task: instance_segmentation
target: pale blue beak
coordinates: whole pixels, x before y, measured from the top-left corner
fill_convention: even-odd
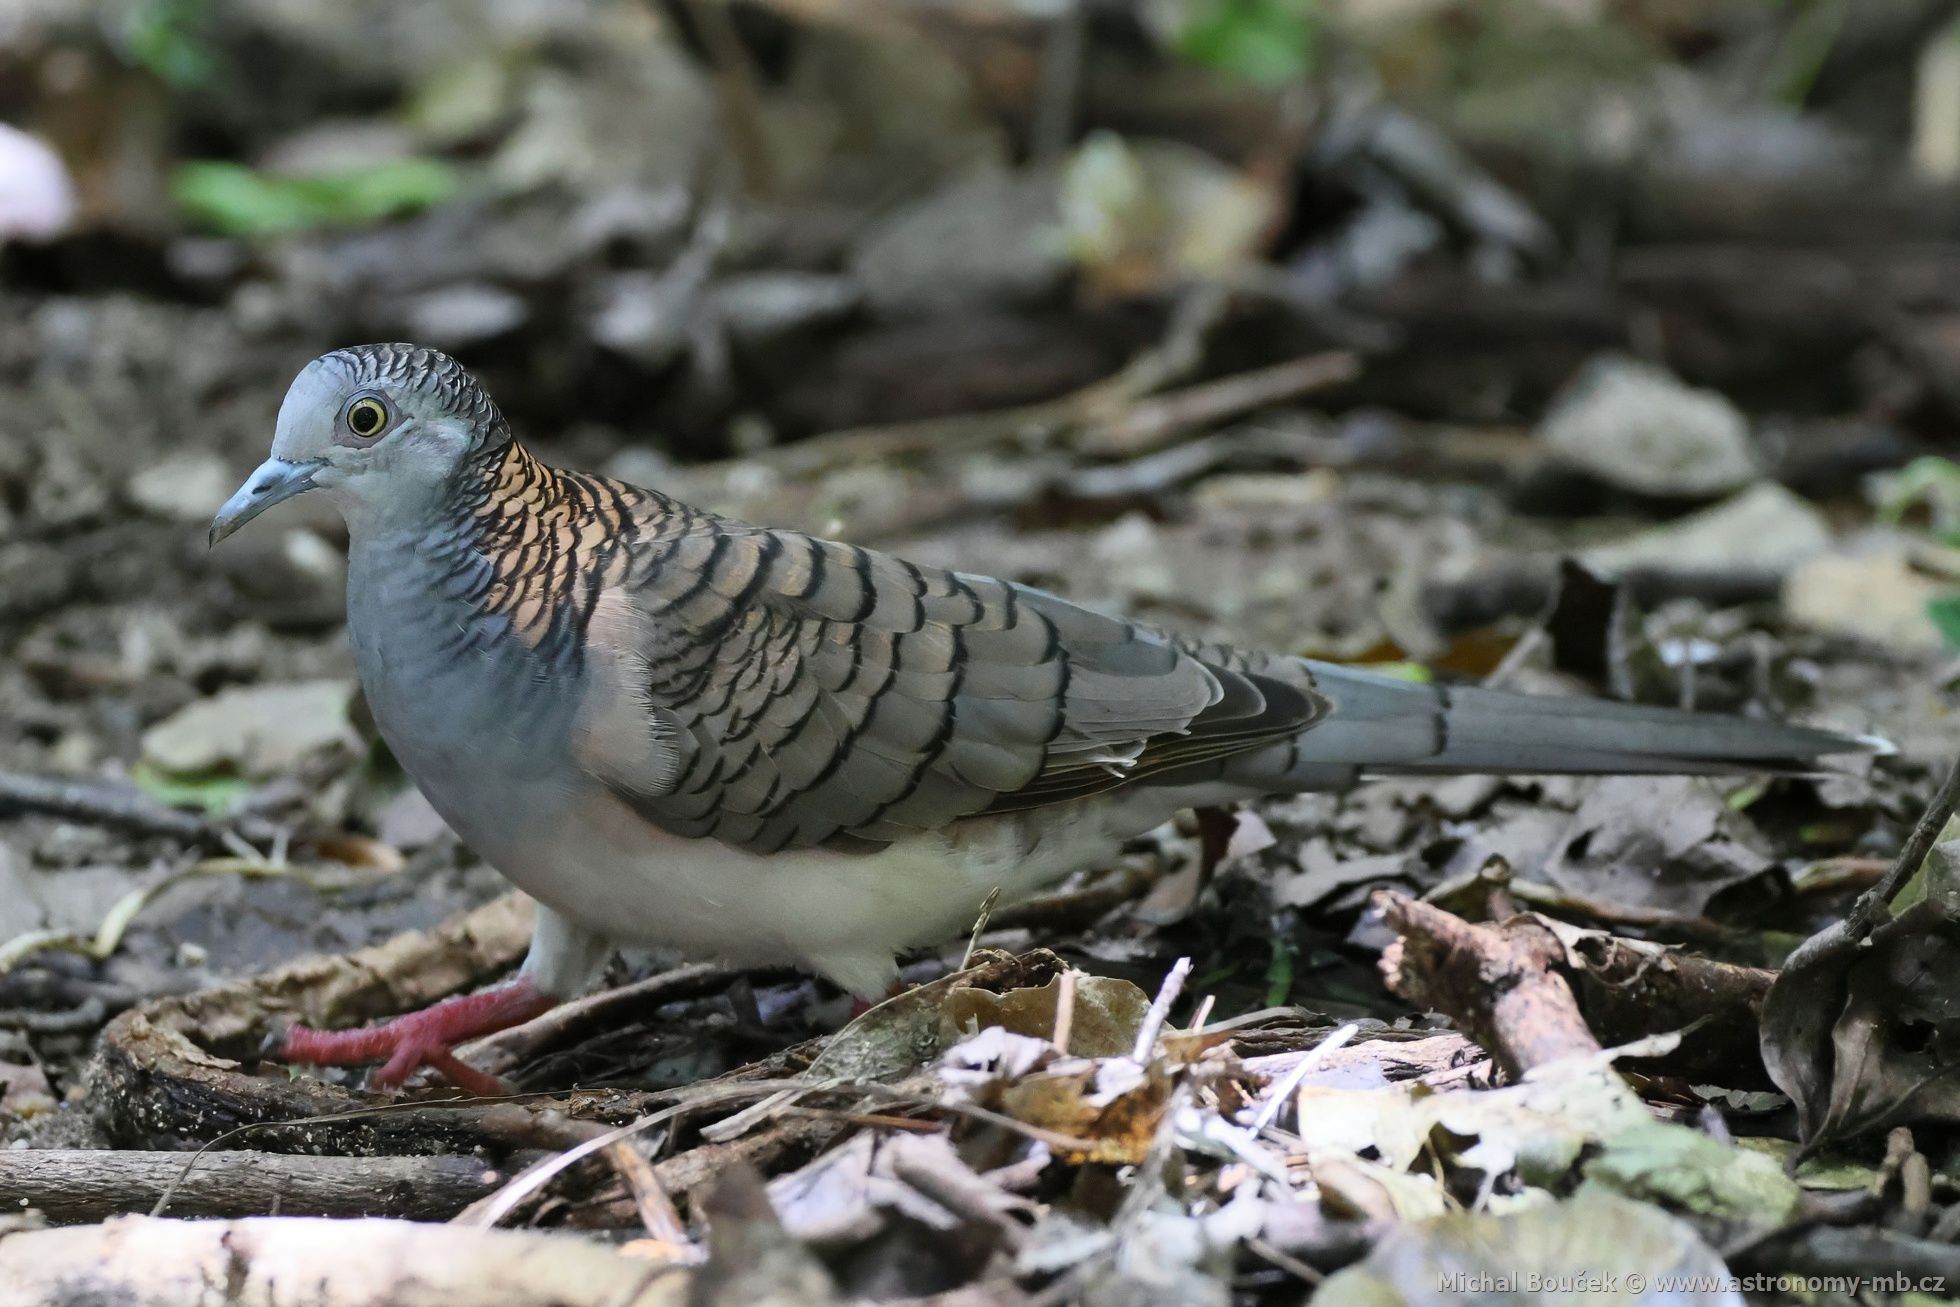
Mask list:
[[[235,532],[268,508],[313,488],[313,475],[320,465],[319,459],[296,463],[274,457],[263,462],[221,507],[214,518],[209,532],[209,543],[213,546]]]

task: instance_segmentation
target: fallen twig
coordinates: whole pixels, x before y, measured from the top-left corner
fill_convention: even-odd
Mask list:
[[[966,452],[998,442],[1031,436],[1048,437],[1079,426],[1113,420],[1141,399],[1192,373],[1203,359],[1205,338],[1223,317],[1230,297],[1222,288],[1205,283],[1194,288],[1175,306],[1162,338],[1115,373],[1055,399],[1005,409],[838,430],[767,451],[757,460],[789,477],[808,477],[837,466],[930,453],[936,456]]]
[[[1377,901],[1402,938],[1383,956],[1383,973],[1394,992],[1447,1014],[1514,1075],[1551,1058],[1598,1051],[1600,1040],[1614,1046],[1694,1025],[1695,1034],[1651,1065],[1685,1077],[1719,1075],[1721,1084],[1765,1088],[1769,1083],[1756,1056],[1758,1020],[1775,973],[1682,953],[1662,945],[1568,925],[1525,912],[1498,923],[1475,925],[1394,891],[1382,891]]]
[[[38,1209],[56,1223],[91,1222],[122,1213],[148,1211],[168,1197],[167,1210],[178,1217],[238,1217],[276,1212],[293,1216],[383,1216],[425,1220],[445,1219],[501,1184],[506,1176],[476,1156],[346,1157],[240,1151],[210,1154],[187,1173],[188,1154],[177,1152],[58,1149],[0,1150],[0,1190],[15,1207]]]
[[[1320,1067],[1328,1057],[1346,1045],[1360,1029],[1358,1023],[1349,1022],[1308,1050],[1268,1093],[1249,1124],[1255,1130],[1261,1130],[1271,1124],[1297,1091],[1307,1075]]]
[[[1346,350],[1315,354],[1196,385],[1147,401],[1140,401],[1121,414],[1087,425],[1073,437],[1073,443],[1086,453],[1105,456],[1133,456],[1159,449],[1179,436],[1241,414],[1291,400],[1353,380],[1361,372],[1358,356]]]
[[[605,1148],[605,1155],[626,1186],[641,1224],[649,1236],[683,1253],[692,1246],[680,1216],[652,1164],[631,1141],[620,1141]]]
[[[1911,876],[1916,873],[1951,818],[1960,799],[1960,758],[1956,758],[1947,775],[1884,876],[1861,895],[1845,918],[1845,928],[1853,939],[1862,939],[1890,915],[1889,902]]]
[[[215,852],[231,851],[228,835],[233,832],[254,843],[270,843],[278,836],[280,827],[263,819],[245,815],[223,824],[165,805],[132,785],[99,780],[0,772],[0,817],[32,813],[57,817],[66,820],[104,826],[138,835],[171,837],[195,844]]]
[[[1389,988],[1401,997],[1448,1015],[1514,1077],[1540,1065],[1565,1058],[1599,1054],[1601,1046],[1588,1027],[1559,965],[1565,953],[1553,932],[1526,916],[1495,926],[1479,926],[1396,891],[1377,891],[1373,901],[1400,938],[1384,953],[1380,969]]]
[[[631,1014],[680,1000],[715,992],[732,982],[739,972],[718,963],[695,963],[665,971],[626,985],[566,1002],[520,1025],[459,1047],[456,1054],[469,1064],[491,1075],[501,1075],[545,1053],[568,1045]]]
[[[1133,1061],[1144,1064],[1151,1059],[1159,1036],[1164,1028],[1171,1010],[1193,969],[1191,957],[1181,957],[1176,961],[1162,983],[1138,1030],[1132,1054]]]

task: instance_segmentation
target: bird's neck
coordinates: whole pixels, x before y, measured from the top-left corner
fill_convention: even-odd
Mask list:
[[[563,520],[572,510],[567,476],[536,458],[519,442],[513,439],[494,449],[473,457],[462,469],[453,486],[446,507],[450,525],[499,538],[533,520]]]
[[[598,479],[549,467],[514,440],[475,459],[461,471],[426,546],[448,596],[462,601],[479,617],[508,619],[511,631],[532,648],[563,639],[582,628],[591,593],[590,581],[616,546],[622,517],[617,503],[605,500]]]

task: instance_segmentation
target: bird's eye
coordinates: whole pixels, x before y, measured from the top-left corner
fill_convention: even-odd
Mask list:
[[[380,400],[370,397],[363,397],[353,402],[346,411],[345,422],[348,430],[357,437],[368,438],[375,436],[384,429],[388,421],[388,411]]]

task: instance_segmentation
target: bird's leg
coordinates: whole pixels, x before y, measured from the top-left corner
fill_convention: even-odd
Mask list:
[[[453,1045],[517,1025],[557,1005],[559,997],[544,992],[527,972],[479,993],[455,996],[423,1009],[369,1027],[343,1031],[321,1031],[302,1026],[288,1028],[271,1053],[281,1061],[321,1065],[354,1065],[382,1062],[370,1082],[381,1089],[398,1087],[423,1064],[435,1069],[460,1088],[477,1095],[507,1094],[510,1088],[498,1078],[468,1066],[451,1052]]]
[[[430,1066],[463,1090],[480,1095],[498,1095],[510,1092],[503,1080],[469,1066],[450,1051],[457,1044],[523,1023],[587,988],[602,970],[612,951],[609,942],[540,905],[529,952],[518,976],[478,993],[451,997],[426,1008],[356,1031],[321,1031],[295,1025],[268,1043],[268,1055],[283,1061],[319,1065],[353,1065],[381,1062],[370,1082],[381,1088],[399,1087],[419,1066]]]

